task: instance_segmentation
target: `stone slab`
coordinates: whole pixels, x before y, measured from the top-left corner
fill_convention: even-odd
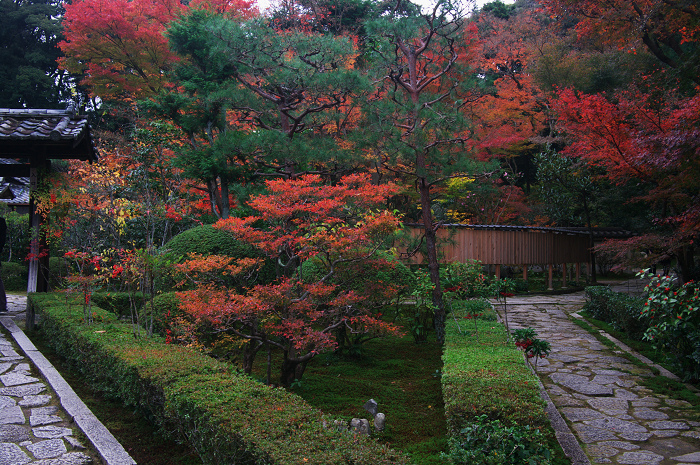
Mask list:
[[[26,420],[24,414],[20,406],[15,406],[13,407],[8,407],[0,410],[0,424],[6,425],[7,424],[24,424]]]
[[[639,419],[646,420],[666,420],[670,417],[666,413],[651,409],[645,408],[640,408],[632,410],[632,415]]]
[[[26,375],[22,373],[10,372],[0,376],[0,380],[4,385],[8,387],[39,382],[40,380],[34,377]]]
[[[40,460],[33,462],[33,465],[88,465],[94,463],[92,459],[88,456],[80,452],[69,452],[59,457],[56,458]]]
[[[17,444],[9,443],[0,443],[0,465],[21,465],[32,462],[32,460],[25,452],[21,450]]]
[[[66,446],[63,440],[59,439],[46,439],[48,440],[41,441],[28,446],[27,449],[33,454],[36,459],[42,459],[55,458],[60,456],[67,452]]]
[[[644,427],[637,423],[618,419],[613,417],[609,417],[597,420],[593,420],[584,422],[586,425],[621,433],[643,433],[649,431]]]
[[[35,395],[40,393],[46,390],[46,386],[42,383],[32,384],[19,386],[0,388],[0,395],[12,396],[17,397],[23,397],[29,395]]]
[[[38,414],[40,415],[30,415],[30,424],[32,427],[37,426],[47,425],[63,421],[62,418],[56,415]]]
[[[564,373],[554,373],[549,376],[552,381],[563,386],[573,390],[581,394],[593,396],[609,396],[613,395],[613,390],[611,387],[605,386],[591,382],[585,377],[577,375]]]
[[[9,442],[18,443],[24,441],[30,440],[31,436],[31,430],[27,426],[11,424],[5,425],[0,425],[0,442]]]
[[[652,452],[646,451],[638,451],[634,452],[626,452],[621,455],[618,459],[618,464],[629,465],[658,465],[663,461],[664,457],[658,454]]]
[[[665,429],[688,430],[689,426],[684,422],[672,421],[654,421],[650,422],[648,426],[652,429],[656,429],[658,430]]]
[[[23,407],[38,407],[43,406],[47,404],[51,401],[51,396],[47,395],[32,395],[28,396],[24,396],[23,400],[19,401],[18,404]]]
[[[68,428],[50,425],[51,426],[42,426],[33,428],[33,433],[37,438],[50,439],[54,439],[59,438],[65,436],[69,436],[73,434],[72,430]]]
[[[693,463],[700,463],[700,452],[696,452],[692,453],[679,456],[673,457],[672,458],[672,459],[680,462]]]
[[[582,424],[574,424],[572,427],[576,432],[581,442],[588,444],[596,442],[612,440],[616,440],[619,438],[610,431]]]

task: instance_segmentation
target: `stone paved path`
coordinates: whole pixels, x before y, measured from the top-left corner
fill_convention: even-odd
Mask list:
[[[0,333],[0,465],[20,465],[24,464],[51,465],[82,465],[102,462],[94,458],[97,454],[84,445],[75,424],[70,421],[70,417],[61,407],[54,393],[29,360],[18,348],[12,337]],[[0,316],[22,319],[26,308],[26,297],[8,296],[8,314],[0,314]]]
[[[551,399],[574,433],[591,463],[603,463],[641,465],[684,465],[700,463],[700,414],[686,402],[659,395],[641,385],[641,381],[654,375],[650,368],[641,367],[630,362],[621,350],[612,350],[603,345],[593,336],[573,323],[570,314],[579,311],[585,301],[584,293],[566,295],[514,297],[508,299],[508,320],[511,329],[533,327],[540,338],[551,342],[552,350],[548,358],[539,361],[536,370]],[[618,285],[619,291],[640,292],[638,282]],[[498,312],[504,317],[502,305]]]

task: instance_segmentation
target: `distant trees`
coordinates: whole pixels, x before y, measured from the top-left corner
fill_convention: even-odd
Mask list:
[[[11,108],[61,108],[66,107],[62,100],[71,97],[73,83],[68,72],[58,67],[56,61],[62,54],[58,44],[62,37],[61,17],[63,12],[63,2],[55,0],[0,0],[0,64],[0,107]]]

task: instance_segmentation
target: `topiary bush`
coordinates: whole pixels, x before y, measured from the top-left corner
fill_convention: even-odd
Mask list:
[[[0,273],[2,273],[2,277],[4,285],[6,291],[15,292],[27,291],[28,277],[28,267],[22,264],[11,262],[2,262]]]
[[[185,231],[175,236],[161,250],[173,259],[185,260],[191,252],[205,256],[214,255],[221,255],[236,258],[260,258],[262,255],[256,251],[254,247],[244,242],[238,240],[231,234],[216,228],[211,225],[203,225]],[[252,286],[258,284],[268,284],[276,279],[275,263],[271,260],[266,260],[256,273],[246,279],[246,283],[230,283],[234,285]]]

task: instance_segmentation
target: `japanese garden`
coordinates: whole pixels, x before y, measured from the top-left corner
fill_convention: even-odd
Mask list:
[[[138,463],[158,464],[675,464],[700,463],[700,271],[697,242],[700,237],[700,5],[694,0],[517,0],[513,2],[458,0],[273,0],[270,4],[247,0],[0,0],[0,158],[1,320],[12,317]],[[41,458],[27,441],[12,449]]]

